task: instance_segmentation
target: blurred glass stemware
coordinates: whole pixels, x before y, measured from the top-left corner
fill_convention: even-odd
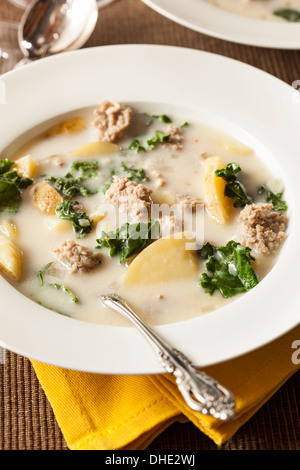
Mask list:
[[[7,72],[13,68],[21,59],[23,55],[19,47],[18,38],[18,23],[10,22],[0,22],[0,75]]]
[[[7,0],[11,3],[18,7],[25,9],[33,0]],[[98,0],[98,7],[101,8],[106,6],[116,0]]]
[[[26,7],[30,2],[32,0],[7,0],[11,3],[21,8],[26,8]]]

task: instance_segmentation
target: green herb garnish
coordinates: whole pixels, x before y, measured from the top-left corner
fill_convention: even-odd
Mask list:
[[[101,238],[97,239],[98,246],[96,246],[97,249],[108,248],[110,249],[110,256],[118,255],[121,263],[125,260],[139,253],[159,237],[160,229],[160,224],[157,220],[152,219],[147,223],[142,222],[133,224],[126,223],[124,224],[114,232],[102,232]]]
[[[147,143],[148,145],[152,150],[156,148],[157,145],[162,144],[168,141],[171,135],[170,133],[168,134],[166,134],[159,130],[156,130],[153,137],[151,139],[147,140]]]
[[[113,178],[117,173],[115,169],[112,169],[111,172],[111,178],[104,183],[102,187],[102,191],[104,195],[113,183],[114,182],[114,178]]]
[[[113,177],[111,178],[103,184],[102,191],[104,195],[113,183],[114,182],[114,178]]]
[[[140,183],[148,181],[148,178],[144,169],[140,168],[137,169],[133,167],[134,166],[128,167],[123,161],[121,164],[124,171],[129,174],[128,175],[127,178],[138,183]]]
[[[281,17],[290,22],[300,22],[300,11],[292,9],[280,9],[276,11],[274,11],[274,15]]]
[[[84,186],[82,178],[76,178],[70,173],[66,173],[65,177],[61,177],[57,178],[53,177],[46,178],[46,181],[51,184],[54,188],[64,196],[70,198],[76,197],[77,196],[81,196],[85,197],[91,194],[95,194],[96,191],[93,191]]]
[[[92,160],[90,161],[77,161],[73,162],[71,166],[71,170],[77,171],[81,171],[83,177],[87,178],[91,178],[97,176],[97,171],[99,168],[99,164],[97,160]]]
[[[268,194],[266,201],[272,203],[274,211],[282,212],[286,212],[288,209],[288,207],[286,203],[282,198],[283,194],[281,193],[276,194],[269,191]]]
[[[67,287],[63,285],[55,283],[51,283],[53,284],[48,284],[49,287],[52,287],[58,290],[60,290],[70,295],[71,298],[73,302],[78,303],[79,301],[78,299],[72,291]]]
[[[248,196],[244,187],[237,179],[236,175],[241,172],[241,168],[238,164],[234,163],[230,163],[224,168],[216,170],[215,173],[217,177],[222,177],[226,182],[224,194],[228,197],[233,199],[233,203],[234,207],[243,207],[248,204],[252,204],[252,198]]]
[[[251,263],[256,259],[251,256],[251,249],[243,246],[239,243],[234,241],[229,241],[226,246],[216,247],[208,243],[201,249],[199,253],[202,258],[207,259],[206,269],[213,274],[210,276],[204,272],[201,276],[200,285],[204,288],[206,293],[212,295],[217,288],[225,299],[248,291],[257,285],[259,281]]]
[[[267,193],[266,201],[271,203],[273,206],[273,210],[279,212],[285,212],[288,210],[288,206],[286,202],[282,199],[283,197],[283,193],[274,193],[266,189],[265,185],[261,185],[258,189],[259,194]]]
[[[46,181],[51,184],[54,188],[64,196],[68,198],[72,198],[78,196],[86,197],[90,194],[95,194],[98,190],[92,190],[84,185],[85,180],[89,179],[93,177],[97,176],[97,171],[99,168],[99,163],[95,160],[90,161],[77,161],[73,162],[71,166],[71,170],[81,172],[82,177],[76,178],[70,171],[63,177],[56,178],[52,176],[47,178],[46,177]]]
[[[134,168],[133,166],[129,167],[124,162],[121,163],[123,170],[128,174],[126,175],[128,179],[135,182],[140,183],[148,181],[148,178],[144,169],[140,168]],[[104,183],[102,187],[102,192],[105,194],[112,184],[113,184],[114,180],[114,175],[116,175],[120,174],[120,170],[116,170],[114,169],[112,170],[111,171],[111,178]]]
[[[150,117],[148,118],[159,119],[161,122],[166,123],[172,123],[172,121],[170,117],[165,114],[157,115],[152,115],[145,113],[145,116]]]
[[[69,288],[63,285],[61,285],[57,283],[50,283],[46,285],[69,294],[70,295],[73,302],[78,303],[78,299]],[[45,285],[44,279],[44,275],[48,270],[53,263],[54,262],[50,262],[44,267],[38,271],[37,276],[39,278],[41,287]],[[62,313],[58,312],[56,312],[60,314]],[[42,306],[41,302],[37,302],[40,303]]]
[[[166,134],[159,130],[156,130],[154,136],[146,142],[153,150],[158,144],[160,144],[164,143],[168,141],[170,137],[170,134]]]
[[[38,277],[40,281],[40,285],[43,286],[44,286],[44,275],[53,263],[54,262],[50,262],[40,270],[37,273],[37,277]]]
[[[130,150],[136,150],[137,153],[142,152],[146,152],[145,146],[144,148],[140,143],[140,142],[136,137],[131,143],[129,147]]]
[[[61,213],[60,214],[59,218],[69,220],[72,222],[73,227],[74,231],[78,234],[78,238],[85,238],[87,234],[91,232],[93,225],[92,221],[88,217],[84,211],[80,212],[76,212],[76,207],[77,203],[69,200],[65,200],[57,206],[56,211]]]

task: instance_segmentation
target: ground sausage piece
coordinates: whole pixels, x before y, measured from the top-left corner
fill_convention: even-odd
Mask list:
[[[132,109],[124,104],[117,103],[113,103],[109,101],[103,101],[99,107],[95,109],[94,114],[95,116],[94,125],[98,131],[99,136],[99,140],[103,142],[115,142],[123,133],[128,127],[130,123],[132,114]]]
[[[122,210],[135,219],[139,219],[140,216],[147,215],[151,206],[152,200],[150,198],[152,191],[141,184],[138,184],[125,177],[120,177],[115,175],[112,180],[114,180],[112,184],[105,194],[105,203],[109,203],[120,208]]]
[[[163,177],[162,173],[156,171],[152,171],[151,175],[154,177],[155,181],[155,185],[156,189],[158,189],[164,186],[165,186],[166,182],[164,176]]]
[[[170,126],[168,132],[170,135],[169,139],[166,141],[165,146],[170,149],[173,150],[181,150],[183,147],[183,136],[179,128],[175,126]]]
[[[203,201],[198,197],[193,197],[189,195],[177,195],[177,201],[183,210],[187,209],[188,208],[194,211],[196,209],[197,205],[203,205]]]
[[[173,234],[177,232],[182,232],[184,231],[183,226],[183,221],[179,219],[174,215],[169,215],[171,216],[166,216],[161,218],[160,221],[160,225],[161,231],[160,235],[164,238],[164,237],[168,237]]]
[[[259,254],[270,254],[275,252],[286,239],[285,229],[287,222],[287,217],[279,212],[272,211],[274,205],[265,203],[260,203],[258,204],[254,204],[246,205],[240,214],[241,228],[242,237],[243,237],[242,243],[252,248],[253,247]]]
[[[89,249],[78,244],[72,240],[68,240],[61,245],[52,250],[56,255],[57,258],[63,265],[69,269],[71,273],[76,273],[80,270],[83,272],[88,272],[93,268],[101,263],[102,254],[93,252]]]
[[[57,167],[61,167],[65,166],[65,163],[62,158],[58,155],[53,155],[46,157],[44,160],[47,165],[50,164]]]

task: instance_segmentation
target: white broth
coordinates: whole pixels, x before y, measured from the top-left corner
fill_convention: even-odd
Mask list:
[[[61,116],[30,131],[21,137],[2,153],[1,157],[15,161],[27,155],[39,164],[32,185],[22,192],[22,201],[18,212],[11,218],[17,229],[18,234],[14,242],[22,250],[22,275],[19,281],[6,277],[24,295],[52,310],[79,320],[107,325],[129,324],[117,314],[104,307],[98,299],[99,295],[115,292],[126,298],[148,323],[153,325],[164,324],[181,321],[205,314],[224,306],[238,297],[224,298],[217,289],[211,296],[199,285],[201,273],[205,272],[205,261],[197,257],[197,276],[152,283],[146,278],[136,285],[124,284],[123,279],[133,259],[120,263],[118,256],[111,257],[107,248],[95,249],[102,230],[109,231],[106,217],[99,221],[85,238],[78,239],[71,223],[57,225],[61,220],[58,215],[45,215],[33,204],[33,192],[36,185],[47,177],[63,177],[69,172],[73,161],[96,161],[100,164],[96,176],[87,179],[86,183],[99,191],[86,197],[76,196],[75,200],[82,204],[84,210],[91,218],[99,212],[99,206],[104,200],[103,186],[111,177],[111,171],[120,171],[122,162],[131,167],[145,170],[149,180],[141,184],[153,191],[151,197],[154,202],[163,203],[181,194],[205,200],[203,189],[203,175],[205,162],[212,156],[219,155],[224,165],[234,162],[240,165],[242,169],[239,178],[255,202],[259,202],[263,196],[258,195],[257,188],[269,180],[273,175],[253,150],[220,131],[189,118],[188,113],[179,115],[176,109],[167,108],[168,115],[183,137],[183,149],[173,150],[160,143],[153,151],[147,145],[147,141],[158,129],[167,134],[170,124],[143,114],[160,116],[166,111],[163,105],[133,104],[133,122],[125,133],[117,142],[119,149],[118,153],[83,157],[73,156],[70,152],[96,140],[97,135],[93,124],[93,108],[88,108]],[[101,255],[101,264],[86,272],[71,273],[56,257],[52,250],[67,240],[71,240]],[[239,215],[242,208],[233,208],[228,223],[220,224],[205,210],[204,215],[204,241],[222,247],[231,240],[239,241]],[[86,122],[86,128],[78,132],[45,137],[45,131],[59,122],[79,116]],[[260,281],[269,271],[275,262],[276,254],[262,255],[253,251],[256,275]],[[147,151],[129,150],[129,146],[136,136]],[[79,302],[74,302],[68,292],[54,288],[53,284],[67,287],[77,298]],[[43,275],[43,286],[37,274],[49,263],[53,263]]]

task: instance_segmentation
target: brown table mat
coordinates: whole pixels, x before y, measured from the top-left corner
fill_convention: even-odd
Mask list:
[[[300,51],[275,50],[241,45],[216,39],[190,30],[174,23],[153,11],[138,0],[118,0],[101,11],[96,29],[86,47],[114,44],[163,44],[187,47],[216,53],[242,61],[266,71],[290,84],[295,80],[300,79]],[[67,450],[66,444],[58,426],[49,403],[37,380],[31,364],[27,359],[6,350],[4,365],[0,365],[0,450]],[[300,395],[300,372],[292,377],[256,415],[243,426],[231,440],[220,448],[226,450],[300,450],[300,411],[298,403]],[[214,443],[190,423],[184,424],[176,423],[164,432],[149,446],[147,450],[212,450],[217,449]],[[0,20],[20,20],[22,11],[1,0],[0,11]]]

